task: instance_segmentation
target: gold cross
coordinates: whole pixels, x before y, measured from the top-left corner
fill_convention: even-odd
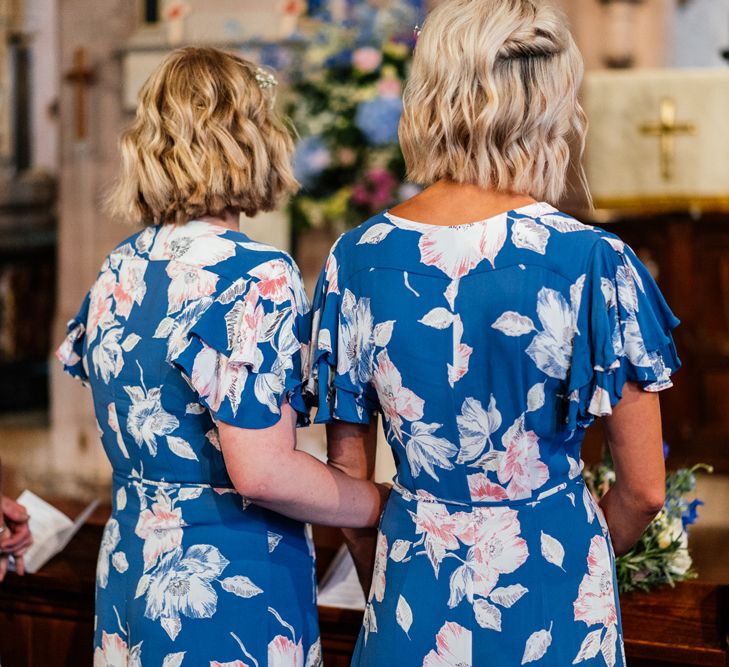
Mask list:
[[[675,162],[675,137],[683,134],[694,135],[698,132],[696,125],[690,122],[676,122],[676,102],[671,98],[664,98],[660,101],[659,122],[645,123],[639,126],[639,131],[646,136],[658,137],[660,141],[660,153],[661,175],[664,181],[669,181],[673,178]]]

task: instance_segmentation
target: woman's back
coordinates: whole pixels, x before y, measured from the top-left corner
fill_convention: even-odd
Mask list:
[[[618,238],[566,216],[547,204],[535,203],[479,222],[451,227],[417,223],[384,213],[342,237],[333,250],[316,295],[320,326],[313,372],[330,389],[321,393],[319,419],[366,423],[374,411],[382,411],[387,438],[397,462],[397,484],[381,524],[375,579],[354,664],[376,664],[377,656],[413,641],[412,664],[517,664],[544,658],[547,665],[571,664],[586,641],[585,655],[604,644],[606,655],[619,651],[619,621],[612,575],[613,561],[601,515],[580,476],[579,451],[585,427],[598,415],[609,414],[628,379],[655,391],[666,386],[678,363],[668,332],[677,324],[644,267]]]
[[[91,385],[102,441],[113,468],[113,512],[104,532],[97,574],[97,618],[96,659],[101,664],[161,663],[184,655],[189,664],[226,663],[253,657],[261,664],[292,664],[308,653],[314,666],[319,660],[312,546],[305,525],[248,503],[236,491],[226,470],[214,418],[245,428],[265,428],[279,421],[281,403],[287,395],[296,407],[301,365],[299,336],[307,340],[309,306],[296,266],[285,253],[250,240],[244,234],[200,220],[147,228],[112,250],[77,317],[69,324],[69,335],[59,354],[67,369]]]

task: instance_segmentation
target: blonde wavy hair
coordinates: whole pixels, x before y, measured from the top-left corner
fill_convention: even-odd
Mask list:
[[[273,209],[284,195],[294,192],[299,188],[290,164],[294,146],[292,135],[273,109],[273,80],[248,61],[217,49],[188,47],[172,52],[148,79],[140,92],[135,120],[120,138],[122,168],[120,178],[106,200],[108,209],[115,217],[144,224],[181,223],[202,215],[219,215],[226,210],[241,211],[248,215]]]
[[[537,199],[557,201],[564,193],[572,142],[581,159],[588,123],[577,96],[583,73],[583,61],[560,11],[537,0],[446,0],[431,12],[417,41],[411,73],[404,92],[404,107],[399,130],[400,141],[411,181],[426,185],[445,178],[501,191],[529,194]],[[579,166],[580,176],[584,186],[584,176]]]

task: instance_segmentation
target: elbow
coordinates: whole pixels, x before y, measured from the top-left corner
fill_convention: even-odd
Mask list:
[[[238,493],[245,498],[255,503],[263,503],[276,501],[278,497],[278,490],[281,486],[275,481],[273,473],[265,469],[249,469],[234,476],[232,480],[235,488]]]
[[[637,498],[637,503],[640,509],[645,515],[650,517],[651,519],[657,515],[664,506],[665,500],[665,491],[662,487],[661,489],[641,491]]]

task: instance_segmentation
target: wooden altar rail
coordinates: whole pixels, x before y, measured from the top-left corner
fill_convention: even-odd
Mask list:
[[[91,664],[95,567],[102,526],[96,524],[84,526],[66,550],[38,573],[22,578],[11,575],[0,587],[0,657],[3,667],[78,667]],[[727,636],[729,629],[729,587],[693,581],[650,593],[639,593],[623,596],[621,603],[627,660],[630,667],[703,666],[728,667]],[[360,625],[362,612],[320,607],[321,632],[326,667],[347,667]],[[327,567],[341,540],[338,530],[317,528],[315,532],[320,573]]]

